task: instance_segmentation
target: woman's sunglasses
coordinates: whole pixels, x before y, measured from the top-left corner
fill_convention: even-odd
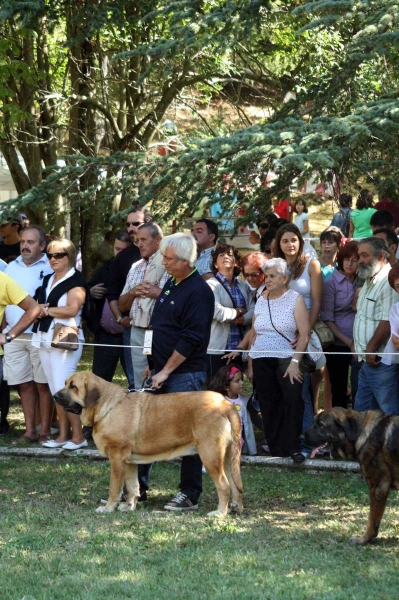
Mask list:
[[[53,259],[53,258],[57,260],[65,257],[69,255],[65,252],[56,252],[54,253],[47,253],[47,256],[49,260]]]

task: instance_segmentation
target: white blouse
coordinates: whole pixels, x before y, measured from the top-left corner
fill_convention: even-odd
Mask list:
[[[258,300],[256,304],[254,314],[255,318],[254,325],[256,336],[254,343],[248,355],[254,359],[262,357],[272,357],[287,358],[292,356],[296,352],[291,346],[291,342],[294,338],[298,328],[295,318],[294,312],[299,293],[290,289],[278,298],[269,300],[270,306],[270,313],[269,315],[268,301],[262,295]]]

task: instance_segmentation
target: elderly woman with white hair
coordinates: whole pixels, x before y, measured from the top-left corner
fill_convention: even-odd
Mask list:
[[[304,406],[302,398],[302,375],[300,369],[301,354],[306,348],[310,334],[309,315],[303,297],[297,292],[288,288],[290,271],[287,262],[279,257],[270,260],[263,266],[266,288],[256,303],[253,319],[253,329],[255,336],[249,355],[252,360],[252,367],[249,371],[249,376],[252,372],[263,421],[265,434],[272,456],[290,456],[294,462],[301,462],[306,459],[300,452],[299,437],[301,433]],[[291,345],[297,335],[295,351]]]

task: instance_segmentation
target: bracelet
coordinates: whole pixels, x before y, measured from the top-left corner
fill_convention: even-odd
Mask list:
[[[299,360],[297,359],[292,358],[291,361],[292,362],[299,364]]]
[[[120,324],[122,319],[124,318],[122,315],[118,317],[116,321],[119,325]]]

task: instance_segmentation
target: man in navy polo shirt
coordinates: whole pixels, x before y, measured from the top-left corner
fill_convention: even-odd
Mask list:
[[[206,359],[214,308],[214,297],[212,291],[199,274],[195,266],[197,255],[196,241],[191,234],[178,233],[166,237],[161,242],[160,249],[166,270],[170,277],[163,288],[155,303],[150,326],[153,332],[152,347],[152,356],[155,373],[152,378],[152,386],[160,393],[198,391],[202,389],[206,378]],[[198,508],[198,499],[202,491],[202,465],[198,455],[182,457],[180,492],[163,508],[172,511],[194,510]]]

